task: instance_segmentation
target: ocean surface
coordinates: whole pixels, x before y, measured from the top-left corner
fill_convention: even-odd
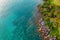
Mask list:
[[[42,38],[39,32],[37,31],[38,27],[36,24],[36,21],[33,15],[34,15],[36,8],[37,5],[42,3],[42,0],[0,0],[0,40],[42,40]]]

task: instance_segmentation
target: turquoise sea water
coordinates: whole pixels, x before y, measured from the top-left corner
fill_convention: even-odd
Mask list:
[[[0,0],[0,40],[42,40],[42,37],[38,35],[40,34],[37,32],[37,27],[35,22],[35,18],[33,16],[34,13],[37,5],[43,2],[41,1],[43,0]]]

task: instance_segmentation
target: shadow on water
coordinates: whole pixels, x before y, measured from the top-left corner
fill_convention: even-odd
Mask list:
[[[37,28],[35,17],[34,19],[32,11],[34,11],[34,9],[38,3],[37,3],[33,1],[27,1],[23,3],[22,4],[22,5],[18,7],[17,11],[15,12],[17,16],[17,17],[13,22],[13,23],[16,27],[13,32],[13,35],[12,40],[42,40],[42,37],[38,36],[40,35],[37,30],[38,26]],[[21,8],[21,12],[20,10]],[[32,4],[32,2],[33,2],[33,3]],[[29,4],[28,5],[28,3],[29,3]],[[34,7],[34,5],[35,5],[35,6]],[[20,7],[20,8],[19,9],[19,7]]]

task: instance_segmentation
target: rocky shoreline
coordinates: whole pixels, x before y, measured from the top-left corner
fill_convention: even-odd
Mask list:
[[[43,40],[57,40],[57,38],[55,37],[51,38],[53,37],[50,37],[50,30],[46,28],[45,24],[42,19],[39,15],[39,12],[40,14],[41,16],[41,13],[38,11],[40,11],[40,7],[38,5],[37,7],[37,18],[36,16],[38,27],[39,25],[39,30],[38,30],[41,34],[43,38]]]

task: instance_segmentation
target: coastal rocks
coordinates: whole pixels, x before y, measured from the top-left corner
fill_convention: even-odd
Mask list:
[[[39,16],[38,17],[39,10],[37,13],[37,18],[36,16],[38,27],[39,25],[39,30],[38,30],[41,34],[43,38],[43,40],[58,40],[54,37],[53,39],[50,35],[50,29],[47,29],[45,23],[42,18],[43,17]],[[38,8],[37,8],[38,10],[40,9]],[[39,14],[41,15],[41,13]]]

